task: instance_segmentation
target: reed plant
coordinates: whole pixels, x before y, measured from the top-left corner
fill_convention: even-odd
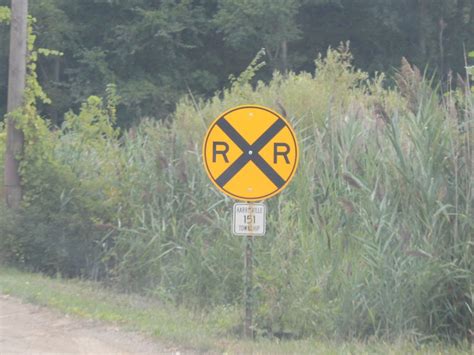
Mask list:
[[[104,280],[128,291],[143,292],[163,300],[201,309],[233,309],[243,301],[244,240],[231,234],[232,201],[214,188],[204,172],[201,153],[202,140],[207,127],[218,114],[235,105],[254,103],[270,107],[287,117],[296,130],[301,153],[298,171],[288,189],[268,201],[267,234],[254,242],[255,280],[254,284],[255,332],[261,336],[278,337],[381,338],[388,341],[402,338],[464,340],[472,334],[473,254],[473,98],[469,89],[443,93],[405,60],[396,78],[397,88],[387,88],[382,73],[372,77],[354,68],[347,47],[343,46],[317,59],[315,73],[276,74],[268,84],[252,81],[259,64],[259,56],[239,78],[233,78],[231,86],[207,101],[189,95],[179,103],[172,120],[164,122],[146,120],[118,136],[104,136],[97,147],[89,145],[87,154],[75,154],[67,143],[73,139],[74,130],[64,132],[56,151],[57,157],[74,156],[71,162],[95,197],[96,207],[89,209],[96,224],[111,224],[99,241]],[[102,207],[106,208],[106,218],[98,219]]]
[[[372,78],[351,66],[349,52],[342,46],[338,51],[330,50],[326,57],[317,59],[315,74],[289,74],[285,77],[277,73],[269,84],[251,83],[258,61],[232,83],[231,87],[207,101],[188,96],[179,104],[172,122],[167,125],[146,121],[126,136],[124,148],[128,161],[125,173],[129,182],[129,225],[123,223],[113,251],[117,257],[115,276],[124,286],[140,289],[192,306],[211,307],[220,304],[238,304],[242,301],[243,279],[243,240],[231,235],[231,201],[211,186],[202,167],[201,146],[206,127],[219,113],[232,106],[248,103],[257,103],[271,107],[285,115],[296,128],[302,154],[299,168],[293,182],[284,192],[268,201],[268,228],[266,236],[255,241],[255,281],[256,332],[263,335],[298,337],[311,335],[395,339],[399,337],[464,339],[472,329],[472,241],[473,231],[472,198],[472,96],[468,93],[442,97],[438,89],[405,61],[397,78],[398,89],[385,89],[382,74]]]

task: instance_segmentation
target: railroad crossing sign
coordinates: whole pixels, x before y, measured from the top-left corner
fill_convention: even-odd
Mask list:
[[[293,130],[287,121],[277,113],[265,107],[254,105],[246,105],[233,108],[221,114],[210,126],[205,137],[203,149],[204,163],[209,177],[219,190],[236,199],[247,201],[255,201],[267,199],[282,191],[293,177],[298,163],[298,148],[296,138]]]

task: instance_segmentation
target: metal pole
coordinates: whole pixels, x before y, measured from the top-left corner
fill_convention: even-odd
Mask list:
[[[26,69],[27,41],[27,18],[28,0],[11,0],[11,7],[10,47],[9,62],[9,75],[7,109],[9,114],[22,107],[25,87]],[[11,208],[18,208],[20,204],[22,196],[22,190],[19,169],[19,162],[18,157],[23,153],[23,145],[24,139],[23,132],[16,127],[14,122],[11,118],[7,118],[7,143],[5,155],[5,168],[4,173],[5,195],[7,206]]]
[[[245,312],[244,333],[245,338],[253,338],[253,273],[253,236],[250,235],[246,237],[245,262]],[[249,210],[250,222],[248,225],[250,230],[252,230],[253,222],[253,205],[249,202]]]
[[[245,312],[244,335],[247,338],[253,338],[253,331],[252,327],[253,319],[252,307],[253,299],[252,295],[253,287],[253,237],[248,235],[246,240],[245,259]]]

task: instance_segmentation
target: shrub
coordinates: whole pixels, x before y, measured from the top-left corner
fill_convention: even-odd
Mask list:
[[[57,52],[35,48],[32,27],[34,20],[30,18],[28,45],[29,54],[24,106],[8,115],[24,133],[24,150],[21,157],[20,172],[23,188],[23,199],[21,209],[14,212],[6,211],[5,206],[1,206],[2,217],[0,221],[1,230],[0,247],[3,260],[51,274],[59,273],[68,276],[104,277],[105,264],[102,260],[103,252],[109,247],[111,231],[109,227],[111,221],[115,221],[120,198],[116,185],[122,162],[118,153],[117,131],[113,127],[115,120],[115,106],[117,99],[113,85],[108,88],[106,102],[97,97],[91,97],[81,107],[79,114],[67,113],[63,128],[53,127],[39,116],[36,107],[38,101],[47,104],[49,100],[37,82],[36,65],[38,54],[49,55],[61,55]],[[4,151],[4,131],[0,126],[0,151]]]

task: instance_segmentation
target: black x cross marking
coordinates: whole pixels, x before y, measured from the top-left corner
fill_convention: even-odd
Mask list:
[[[222,130],[244,153],[216,179],[216,183],[223,188],[225,184],[229,181],[250,161],[251,161],[267,176],[278,189],[286,183],[277,172],[259,155],[259,151],[286,126],[285,122],[280,118],[274,123],[251,145],[236,131],[224,117],[221,117],[216,123]]]

